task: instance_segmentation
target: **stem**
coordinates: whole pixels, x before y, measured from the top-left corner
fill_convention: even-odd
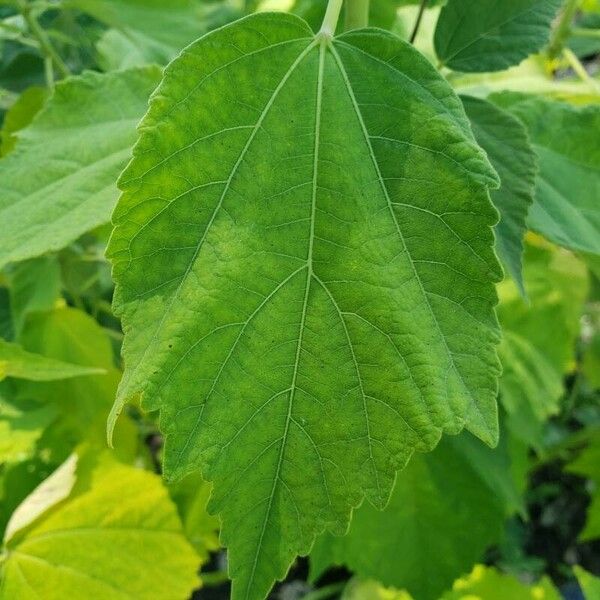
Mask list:
[[[334,36],[342,4],[342,0],[329,0],[323,22],[319,33],[327,37],[331,38]]]
[[[363,28],[368,26],[369,4],[369,0],[346,0],[345,7],[345,18],[344,29],[349,30]]]
[[[44,55],[51,60],[63,77],[70,76],[70,71],[53,46],[45,32],[39,24],[37,20],[31,11],[31,8],[25,0],[20,0],[18,6],[21,13],[28,26],[31,33],[37,40]]]
[[[571,32],[572,23],[579,5],[579,0],[567,0],[567,2],[551,38],[548,49],[548,53],[551,58],[555,58],[560,55],[564,47],[565,43]]]
[[[589,84],[592,89],[597,93],[600,87],[598,83],[591,77],[577,57],[569,48],[563,48],[563,55],[577,75],[579,76],[581,80]]]
[[[411,44],[413,44],[417,36],[422,20],[424,13],[428,3],[428,0],[421,0],[419,10],[415,24],[411,35],[409,40]]]

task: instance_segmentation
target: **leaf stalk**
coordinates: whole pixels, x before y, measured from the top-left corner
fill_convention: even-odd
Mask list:
[[[555,28],[548,47],[548,54],[550,58],[556,58],[560,56],[567,40],[571,33],[572,24],[579,5],[579,0],[568,0],[559,19],[557,26]]]
[[[64,78],[71,74],[69,69],[60,56],[52,44],[44,29],[39,24],[36,17],[32,14],[32,7],[24,0],[19,0],[18,7],[33,37],[37,40],[44,55],[48,58],[61,74]]]
[[[409,39],[410,43],[413,44],[417,36],[422,20],[425,10],[428,4],[428,0],[421,0],[417,17],[413,30]]]
[[[323,22],[319,33],[323,36],[330,38],[334,36],[342,5],[342,0],[329,0]]]
[[[346,0],[345,7],[345,17],[344,28],[346,31],[350,30],[363,28],[368,26],[369,4],[369,0]]]

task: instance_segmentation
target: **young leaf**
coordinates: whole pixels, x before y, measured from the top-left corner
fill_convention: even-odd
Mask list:
[[[447,66],[456,71],[473,72],[499,71],[518,64],[529,55],[541,49],[548,40],[552,22],[563,0],[480,0],[476,2],[469,0],[451,0],[442,9],[435,32],[435,47],[438,58]]]
[[[318,539],[311,554],[311,573],[317,576],[332,564],[344,564],[361,577],[373,578],[385,585],[405,589],[420,600],[437,600],[442,592],[477,561],[481,560],[487,547],[501,539],[507,514],[520,504],[519,495],[512,479],[509,458],[505,448],[490,450],[470,436],[443,439],[433,453],[413,456],[407,468],[399,474],[389,504],[383,512],[367,505],[358,509],[353,517],[349,533],[344,537],[324,536]]]
[[[570,249],[600,255],[600,149],[600,106],[594,105],[578,108],[565,103],[517,93],[493,94],[491,100],[509,110],[526,125],[539,162],[535,202],[531,210],[528,223],[531,228],[556,243]]]
[[[355,31],[332,40],[325,34],[314,36],[306,22],[292,15],[262,13],[213,32],[186,49],[169,67],[143,124],[132,162],[119,181],[124,192],[114,213],[115,227],[108,251],[117,285],[115,308],[124,321],[126,370],[111,419],[111,427],[126,400],[141,393],[144,410],[161,409],[161,428],[166,435],[164,471],[172,479],[198,469],[215,485],[209,508],[221,514],[235,599],[263,599],[275,579],[283,577],[295,555],[308,553],[316,534],[326,527],[339,533],[346,529],[351,509],[365,496],[378,507],[385,506],[396,474],[415,449],[432,450],[443,432],[458,432],[465,424],[492,445],[497,440],[496,393],[498,329],[493,310],[496,299],[493,283],[502,276],[493,251],[492,226],[498,221],[486,187],[497,183],[496,175],[473,139],[459,100],[430,64],[405,42],[380,30]]]
[[[1,600],[35,600],[42,597],[48,600],[63,600],[67,598],[100,598],[107,600],[134,598],[141,600],[186,600],[198,583],[196,572],[199,560],[183,535],[176,510],[156,475],[104,459],[92,474],[89,490],[74,495],[40,515],[38,519],[5,539],[4,579],[0,594]]]
[[[0,266],[62,248],[85,232],[107,221],[117,196],[115,181],[128,160],[135,137],[135,126],[146,110],[148,96],[159,80],[160,72],[155,66],[142,69],[103,74],[89,72],[57,84],[53,95],[31,125],[21,131],[15,149],[0,161],[0,220],[3,225],[3,234],[0,238]]]
[[[82,366],[27,351],[17,344],[0,339],[0,380],[8,377],[12,377],[37,381],[53,381],[87,375],[103,373],[103,369]]]
[[[488,101],[467,96],[461,96],[463,103],[477,142],[482,146],[500,177],[501,187],[491,192],[491,199],[502,217],[496,228],[497,251],[500,258],[508,271],[520,288],[521,293],[525,295],[522,270],[523,238],[526,231],[526,218],[533,199],[536,171],[537,167],[535,154],[528,139],[526,130],[520,121]]]

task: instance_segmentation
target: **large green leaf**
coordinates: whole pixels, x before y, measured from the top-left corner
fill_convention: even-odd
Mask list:
[[[524,293],[522,269],[523,239],[526,229],[526,219],[533,198],[536,170],[536,157],[528,139],[526,130],[519,120],[487,101],[463,95],[462,101],[470,121],[476,140],[485,149],[492,164],[500,176],[501,188],[491,191],[491,197],[502,218],[496,227],[497,243],[497,251],[505,267]]]
[[[117,284],[115,307],[123,322],[125,369],[111,424],[127,400],[141,393],[144,410],[161,409],[166,477],[175,479],[199,468],[214,485],[209,509],[221,514],[235,599],[263,599],[275,579],[283,577],[296,553],[306,554],[322,529],[344,532],[352,509],[364,496],[380,508],[386,505],[395,476],[414,450],[431,450],[444,432],[456,433],[466,425],[492,445],[497,439],[496,393],[498,329],[493,310],[496,299],[493,283],[502,276],[493,249],[492,226],[498,221],[486,188],[498,180],[474,141],[460,101],[428,62],[406,43],[380,30],[355,31],[334,39],[314,34],[303,20],[291,15],[263,13],[213,32],[186,49],[169,67],[143,124],[133,160],[119,181],[124,193],[114,213],[115,227],[108,250]]]
[[[37,520],[18,530],[11,529],[6,544],[3,566],[4,575],[0,595],[1,600],[64,600],[68,598],[92,600],[123,600],[130,597],[139,600],[187,600],[197,583],[198,558],[185,538],[175,509],[159,479],[153,474],[103,459],[98,468],[92,472],[89,488],[41,513]]]
[[[529,55],[541,49],[548,40],[552,22],[563,0],[480,0],[476,2],[469,0],[451,0],[442,9],[435,34],[435,46],[438,57],[445,65],[457,71],[474,72],[499,71],[519,63]]]
[[[418,600],[434,600],[477,561],[481,560],[487,547],[502,537],[505,517],[519,505],[519,496],[512,478],[509,459],[506,448],[491,450],[464,433],[461,437],[444,439],[433,453],[413,456],[407,468],[399,474],[390,502],[384,511],[379,511],[370,506],[362,506],[354,515],[349,533],[344,537],[325,536],[318,539],[311,555],[311,571],[317,575],[333,564],[344,564],[360,577],[373,578],[385,585],[406,589]]]
[[[0,161],[0,220],[4,229],[0,241],[0,267],[8,262],[21,260],[62,248],[88,230],[109,220],[117,195],[115,181],[128,160],[135,137],[136,124],[145,112],[149,94],[157,84],[160,74],[159,68],[149,67],[109,74],[89,73],[60,82],[47,104],[30,125],[19,133],[19,140],[13,151]]]
[[[102,368],[97,368],[82,366],[27,351],[17,344],[6,341],[0,338],[0,380],[9,377],[18,378],[41,382],[53,381],[88,375],[96,374],[105,372]]]
[[[569,104],[523,94],[505,93],[491,96],[494,102],[508,109],[526,125],[534,148],[538,156],[540,169],[537,177],[536,200],[530,212],[529,226],[557,244],[579,251],[600,254],[600,147],[600,106],[594,105],[578,108]]]

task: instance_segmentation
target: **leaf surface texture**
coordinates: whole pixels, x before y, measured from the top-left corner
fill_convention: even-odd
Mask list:
[[[263,599],[274,581],[283,577],[296,554],[307,554],[316,535],[325,528],[343,534],[352,509],[365,497],[380,509],[387,503],[396,473],[415,450],[432,450],[443,432],[458,433],[465,425],[490,444],[497,441],[496,391],[498,330],[493,308],[496,301],[493,283],[502,276],[492,246],[497,213],[489,201],[488,186],[497,185],[497,176],[474,141],[460,101],[425,59],[397,37],[379,30],[356,31],[331,40],[315,35],[298,16],[266,14],[253,16],[204,36],[170,65],[143,122],[133,161],[119,180],[123,194],[113,216],[115,227],[108,249],[117,286],[115,305],[124,325],[126,369],[110,424],[127,400],[141,393],[144,410],[161,409],[161,427],[166,435],[164,467],[167,477],[178,478],[197,469],[214,485],[209,509],[221,514],[235,599]]]

